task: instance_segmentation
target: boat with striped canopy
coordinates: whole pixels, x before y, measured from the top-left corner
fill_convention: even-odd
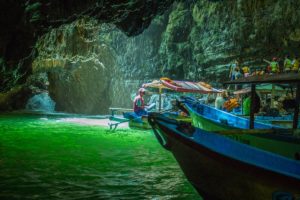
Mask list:
[[[172,80],[168,78],[160,78],[162,79],[151,81],[153,82],[145,83],[141,86],[144,88],[151,88],[158,89],[159,99],[159,112],[165,112],[161,108],[161,98],[162,90],[167,90],[175,92],[179,92],[198,93],[204,94],[215,93],[219,93],[223,91],[214,88],[207,84],[203,82],[180,81],[176,80]],[[139,116],[132,111],[132,109],[116,108],[110,108],[111,112],[110,120],[117,121],[113,123],[109,123],[110,129],[116,129],[119,124],[123,123],[128,122],[130,128],[151,129],[150,125],[148,124],[147,115]],[[179,120],[190,121],[190,118],[186,116],[182,116],[175,113],[169,113],[168,115],[173,118],[177,118]],[[114,114],[117,112],[121,112],[123,116],[118,116]]]
[[[207,123],[203,122],[202,127],[193,126],[192,123],[181,122],[159,113],[151,113],[148,118],[149,122],[158,141],[164,148],[172,153],[190,182],[204,199],[217,199],[221,200],[234,199],[252,200],[279,199],[298,199],[300,195],[300,132],[298,128],[298,120],[300,96],[300,75],[282,75],[274,76],[254,77],[247,79],[236,80],[227,84],[243,84],[247,83],[251,84],[251,98],[254,98],[256,84],[264,83],[267,81],[271,83],[292,83],[297,85],[296,99],[297,105],[293,117],[293,129],[280,129],[271,125],[261,124],[254,122],[254,105],[251,101],[250,117],[247,121],[235,118],[236,122],[218,123],[216,127],[210,126],[211,130],[205,130]],[[245,137],[254,135],[257,141],[261,137],[260,144],[255,145],[245,142]],[[281,149],[290,148],[289,155]],[[280,146],[283,144],[275,142],[287,141],[286,146]],[[187,104],[182,104],[184,109],[188,109]],[[193,108],[191,111],[200,112]],[[264,138],[270,142],[263,141]],[[208,122],[213,122],[210,118]],[[225,126],[217,126],[221,124]]]

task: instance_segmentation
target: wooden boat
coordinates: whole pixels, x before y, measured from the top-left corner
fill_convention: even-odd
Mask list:
[[[255,120],[260,122],[267,123],[283,127],[284,128],[291,128],[292,126],[293,121],[293,117],[291,114],[287,114],[278,116],[277,117],[275,112],[275,115],[271,116],[263,115],[255,116]],[[288,89],[292,91],[292,88],[285,84],[262,84],[256,86],[256,90],[261,96],[265,96],[266,100],[268,95],[271,95],[273,98],[275,95],[279,96],[282,94],[286,93]],[[233,94],[238,95],[243,95],[251,92],[251,87],[246,87],[242,89],[237,91],[234,91]],[[274,101],[272,97],[271,100],[271,107],[274,107]]]
[[[118,126],[120,124],[128,122],[128,124],[129,128],[136,129],[143,129],[147,130],[151,129],[151,127],[148,122],[148,116],[137,116],[133,111],[133,109],[121,108],[109,108],[111,112],[111,114],[109,118],[112,122],[109,123],[109,125],[110,129],[115,130]],[[117,113],[122,113],[122,115],[117,115]]]
[[[162,90],[165,89],[170,90],[176,92],[198,93],[204,94],[213,93],[218,93],[222,92],[222,91],[212,87],[210,85],[203,82],[196,82],[184,81],[172,80],[168,78],[160,78],[162,79],[151,81],[153,82],[143,84],[143,87],[148,88],[154,88],[158,89],[159,99],[159,103],[161,103],[161,98]],[[159,105],[159,111],[161,111],[161,105]]]
[[[255,120],[259,122],[271,124],[277,126],[279,126],[283,128],[291,128],[293,123],[293,116],[290,114],[286,115],[278,116],[255,116]]]
[[[203,104],[199,102],[195,99],[190,97],[183,97],[180,99],[180,103],[183,108],[188,111],[193,120],[193,125],[202,129],[209,131],[223,130],[234,129],[245,129],[249,128],[250,120],[246,118],[235,115],[225,111],[220,110],[210,106]],[[283,128],[282,127],[264,123],[254,122],[254,128],[257,129],[279,128]]]
[[[217,93],[221,92],[221,91],[211,87],[211,86],[203,82],[198,82],[182,81],[172,80],[168,78],[162,78],[159,80],[155,80],[149,83],[144,83],[143,86],[145,88],[154,88],[158,89],[159,99],[159,112],[164,112],[161,107],[161,98],[162,90],[165,89],[174,91],[179,92],[204,93]],[[148,122],[148,116],[144,115],[145,116],[139,116],[134,113],[133,109],[121,108],[109,108],[111,112],[110,120],[115,122],[109,124],[110,128],[115,130],[119,124],[123,123],[128,122],[130,128],[147,129],[152,129]],[[186,116],[182,116],[178,114],[168,112],[169,117],[177,119],[183,121],[190,121],[190,118]],[[118,112],[122,114],[122,116],[117,116],[116,113]]]
[[[128,112],[133,110],[131,109],[117,108],[108,108],[110,109],[112,113],[109,119],[114,122],[109,123],[110,129],[115,130],[118,126],[120,124],[128,122],[128,124],[129,128],[134,129],[140,129],[147,130],[152,129],[148,121],[148,115],[139,116],[137,115],[133,112]],[[191,122],[191,118],[188,116],[184,116],[180,115],[177,113],[168,112],[164,114],[169,117],[171,119],[175,119],[179,121],[190,122]],[[118,115],[116,115],[116,113],[121,111],[123,115],[122,116]]]
[[[225,134],[238,135],[245,134],[239,130],[213,132],[209,132],[202,129],[196,128],[187,123],[177,121],[173,119],[170,119],[162,114],[153,113],[149,115],[149,121],[159,142],[163,147],[172,152],[178,163],[188,179],[199,193],[205,199],[218,199],[222,200],[235,199],[251,200],[280,199],[296,199],[300,197],[300,161],[282,156],[278,155],[276,151],[270,152],[250,146],[224,136]],[[258,130],[272,135],[281,134],[275,129],[269,130]],[[294,142],[300,146],[300,139],[295,137]],[[257,133],[257,130],[248,130],[248,135],[251,131]]]
[[[293,129],[253,129],[256,125],[254,122],[254,108],[253,101],[250,107],[250,118],[248,124],[250,129],[240,129],[240,127],[229,129],[224,129],[213,131],[207,131],[184,122],[180,122],[158,113],[152,113],[148,119],[159,142],[165,149],[171,151],[188,179],[204,199],[218,199],[222,200],[233,199],[253,200],[276,199],[299,199],[300,195],[300,131],[297,129],[298,125],[298,120],[300,96],[300,74],[295,74],[291,75],[285,74],[284,75],[253,77],[239,79],[226,84],[238,84],[251,83],[251,98],[255,98],[255,88],[256,84],[268,82],[273,83],[297,83],[296,99],[297,105],[293,117]],[[267,138],[271,138],[273,142],[267,145],[278,147],[266,147],[262,143],[258,148],[252,144],[246,144],[238,138],[244,135],[262,135]],[[287,156],[282,153],[281,148],[290,148],[293,153]],[[288,141],[290,145],[282,147],[278,145],[275,141]]]
[[[191,117],[192,121],[192,125],[198,128],[202,129],[206,131],[212,131],[235,130],[248,129],[250,123],[249,119],[233,115],[233,114],[202,104],[192,99],[188,98],[183,98],[181,101],[181,105],[188,111]],[[226,136],[236,140],[240,142],[266,150],[271,151],[276,151],[280,154],[287,157],[294,158],[296,152],[300,152],[300,145],[294,142],[290,137],[285,134],[281,135],[278,134],[273,136],[267,133],[263,134],[259,131],[256,135],[255,133],[247,134],[247,133],[238,135],[234,134],[227,134]],[[283,129],[283,127],[258,122],[254,122],[254,129]]]

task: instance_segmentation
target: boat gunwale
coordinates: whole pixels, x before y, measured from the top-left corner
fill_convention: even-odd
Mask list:
[[[244,168],[248,170],[254,170],[265,176],[267,174],[271,177],[278,176],[278,178],[288,178],[288,180],[300,186],[300,175],[288,173],[284,172],[284,171],[268,167],[264,165],[259,165],[255,163],[247,161],[244,156],[242,160],[223,153],[216,151],[210,147],[206,146],[202,143],[197,142],[194,137],[190,137],[179,131],[174,128],[173,129],[169,128],[170,124],[168,126],[166,121],[159,119],[162,121],[157,123],[160,129],[162,129],[164,133],[169,135],[171,137],[173,136],[179,140],[183,138],[182,142],[194,149],[202,153],[204,151],[209,154],[214,158],[221,160],[227,164],[234,165]],[[245,148],[257,151],[266,155],[270,157],[271,156],[275,158],[287,161],[300,166],[300,162],[298,161],[286,158],[286,157],[271,153],[267,151],[256,149],[248,145],[240,143],[231,139],[225,137],[216,133],[206,131],[196,127],[195,134],[197,129],[198,130],[207,134],[214,134],[215,137],[221,137],[229,142]],[[175,127],[177,125],[171,124],[172,127]],[[171,134],[173,130],[176,134]],[[164,130],[167,129],[167,131]]]
[[[219,125],[219,124],[223,126],[235,129],[248,130],[245,128],[241,128],[241,127],[223,124],[220,121],[213,119],[201,114],[191,107],[191,105],[188,105],[190,104],[186,102],[182,103],[186,106],[190,113],[191,112],[195,114],[195,115],[200,116],[207,120],[209,120]],[[225,112],[227,111],[220,110],[210,106],[203,104],[199,102],[197,102],[197,104],[201,104],[201,106],[206,107],[208,108],[224,114],[225,115],[226,115],[229,117],[234,117],[235,119],[246,120],[244,121],[249,120],[249,119],[235,115],[231,113]],[[260,125],[267,126],[265,127],[270,127],[270,129],[285,129],[279,126],[271,125],[259,122],[255,122],[255,124]]]

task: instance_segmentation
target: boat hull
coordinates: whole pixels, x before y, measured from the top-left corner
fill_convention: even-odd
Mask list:
[[[129,120],[128,124],[130,128],[135,129],[143,129],[147,130],[151,129],[151,127],[149,123],[148,122],[148,118],[147,116],[143,116],[140,120],[135,120],[133,119]]]
[[[184,173],[188,179],[204,199],[218,199],[223,200],[231,199],[256,200],[275,199],[282,195],[289,199],[288,197],[296,199],[300,197],[300,180],[288,177],[257,167],[233,159],[217,153],[214,151],[193,141],[193,137],[187,137],[177,133],[172,129],[156,121],[151,123],[155,132],[159,133],[158,137],[163,137],[164,144],[162,144],[165,148],[172,152]]]
[[[293,159],[297,157],[300,153],[300,147],[299,142],[289,139],[290,135],[284,135],[260,134],[228,134],[226,136],[245,144],[260,148],[268,151],[275,152],[279,154]],[[189,112],[192,120],[192,124],[196,127],[208,131],[219,131],[237,129],[246,129],[241,126],[237,127],[232,126],[229,124],[234,124],[241,123],[238,125],[244,125],[244,126],[248,125],[248,119],[232,118],[233,123],[227,122],[230,120],[224,120],[222,123],[220,119],[222,117],[226,119],[230,118],[229,117],[229,112],[227,117],[223,111],[219,111],[219,115],[218,115],[218,111],[212,108],[205,106],[207,113],[212,112],[217,112],[214,116],[221,116],[220,118],[216,119],[209,119],[204,113],[200,113],[190,107],[186,107]],[[258,128],[260,127],[264,128],[265,126],[257,123]],[[266,129],[269,126],[271,125],[266,125]]]

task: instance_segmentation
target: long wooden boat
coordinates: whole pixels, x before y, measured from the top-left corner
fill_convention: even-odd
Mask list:
[[[209,93],[220,93],[221,91],[217,89],[213,88],[209,85],[203,82],[198,82],[182,81],[172,80],[168,78],[162,78],[159,80],[155,80],[149,83],[144,83],[141,87],[148,88],[154,88],[159,89],[159,112],[161,112],[161,99],[162,89],[166,89],[178,92],[204,93],[208,94]],[[147,129],[152,129],[148,122],[148,115],[140,116],[136,115],[133,111],[133,109],[123,108],[108,108],[111,112],[111,116],[108,118],[112,121],[116,121],[113,123],[109,123],[110,129],[116,129],[119,124],[123,123],[128,122],[130,128]],[[190,121],[190,118],[176,114],[168,113],[169,117],[177,119],[183,121]],[[123,116],[117,116],[116,113],[121,112]]]
[[[137,115],[133,112],[127,112],[123,113],[124,118],[129,120],[129,127],[133,129],[143,129],[147,130],[151,129],[151,127],[148,122],[148,117],[147,115],[139,116]]]
[[[241,130],[210,132],[194,127],[189,124],[170,119],[162,114],[154,113],[149,115],[149,122],[153,129],[156,137],[162,146],[168,150],[171,151],[188,179],[204,199],[218,199],[222,200],[235,199],[252,200],[281,199],[296,199],[300,197],[300,161],[279,155],[276,149],[270,152],[244,144],[230,138],[223,136],[230,133],[232,135],[242,135]],[[278,134],[275,128],[270,130],[259,130],[274,136]],[[300,146],[300,139],[296,137],[292,138],[296,144]],[[247,130],[247,132],[255,131],[258,130]]]
[[[235,130],[244,130],[248,129],[250,123],[249,119],[237,116],[232,114],[212,107],[207,105],[202,104],[193,99],[189,98],[184,98],[180,101],[182,107],[188,111],[191,117],[193,126],[197,127],[206,131],[212,131]],[[234,139],[240,142],[263,149],[269,151],[276,151],[280,154],[291,158],[295,158],[295,152],[300,152],[300,145],[294,142],[292,137],[287,136],[286,134],[278,135],[262,134],[259,130],[257,134],[254,133],[248,134],[247,133],[238,135],[234,134],[227,134],[226,136]],[[254,128],[258,130],[261,129],[283,129],[283,127],[277,126],[275,125],[257,122],[254,122]]]
[[[208,131],[224,130],[233,129],[249,129],[250,120],[246,118],[235,115],[225,111],[220,110],[210,106],[203,104],[199,102],[195,99],[190,97],[182,97],[180,101],[181,105],[188,111],[191,116],[193,120],[193,124],[198,127]],[[254,122],[254,128],[257,129],[283,128],[282,127],[264,123],[258,122]]]
[[[137,115],[133,112],[127,112],[132,110],[131,109],[117,108],[108,108],[110,109],[112,114],[109,117],[109,119],[114,122],[113,123],[109,123],[110,129],[111,129],[115,130],[118,126],[120,124],[128,122],[128,124],[129,128],[134,129],[140,129],[147,130],[152,129],[148,121],[148,115],[139,116]],[[191,122],[191,118],[188,116],[184,116],[180,115],[177,113],[168,112],[164,114],[169,117],[171,119],[175,119],[179,121],[187,122]],[[122,112],[122,115],[116,115],[115,113],[120,111],[124,111],[126,112]]]
[[[148,122],[148,116],[137,116],[133,111],[132,113],[132,109],[120,108],[109,108],[111,112],[111,114],[109,118],[112,121],[109,123],[110,129],[111,129],[115,130],[118,126],[120,124],[128,122],[128,124],[129,128],[136,129],[143,129],[147,130],[151,129],[151,127]],[[123,115],[117,115],[115,114],[119,112],[123,113],[121,114]]]

